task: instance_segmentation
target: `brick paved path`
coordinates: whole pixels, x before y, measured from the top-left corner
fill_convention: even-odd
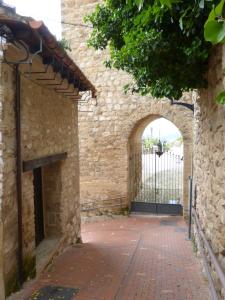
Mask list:
[[[72,247],[54,261],[49,270],[13,299],[26,299],[36,288],[49,285],[79,288],[78,294],[72,300],[171,300],[205,300],[210,299],[207,284],[202,275],[200,266],[192,250],[191,242],[186,240],[186,226],[181,217],[130,217],[83,225],[83,238],[84,244]]]

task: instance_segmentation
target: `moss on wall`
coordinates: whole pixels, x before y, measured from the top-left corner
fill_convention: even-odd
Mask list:
[[[13,271],[9,276],[8,274],[8,279],[6,279],[5,286],[5,291],[6,297],[10,295],[10,294],[19,290],[20,286],[19,282],[18,271],[16,270],[17,271]]]
[[[26,256],[24,259],[24,276],[25,280],[33,278],[36,276],[36,258],[33,256]]]
[[[6,297],[20,289],[20,285],[19,280],[18,270],[14,270],[11,274],[8,275],[6,280],[5,283],[5,289]],[[25,281],[28,279],[34,278],[36,274],[36,258],[32,256],[28,255],[24,258],[24,279]]]

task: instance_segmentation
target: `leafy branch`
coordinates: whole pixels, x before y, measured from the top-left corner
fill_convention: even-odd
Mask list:
[[[125,91],[137,92],[143,95],[150,94],[154,97],[159,98],[166,97],[172,99],[179,99],[185,91],[207,87],[207,83],[205,74],[208,67],[208,58],[214,44],[225,42],[225,31],[224,0],[202,0],[105,0],[102,4],[98,5],[93,13],[85,17],[86,22],[91,23],[93,29],[88,42],[89,46],[102,50],[108,47],[110,54],[110,59],[104,63],[107,67],[125,71],[133,77],[132,83],[125,86]],[[221,103],[225,103],[225,91],[217,100]]]
[[[221,43],[224,44],[225,42],[225,25],[224,10],[224,6],[225,0],[221,0],[217,6],[213,7],[206,22],[204,26],[204,36],[206,40],[210,42],[214,45]],[[225,105],[225,91],[221,91],[216,97],[216,101],[221,104]]]
[[[72,51],[70,43],[67,39],[63,38],[59,41],[58,42],[62,49],[70,51]]]
[[[194,89],[206,87],[207,83],[204,75],[207,69],[207,64],[211,46],[204,38],[204,25],[211,9],[211,3],[208,2],[203,5],[202,0],[191,0],[187,1],[175,0],[126,0],[122,1],[116,0],[108,0],[97,6],[95,11],[90,15],[86,17],[86,21],[92,23],[93,29],[88,44],[96,49],[104,49],[109,46],[110,58],[105,64],[109,67],[125,71],[132,75],[134,83],[125,88],[143,95],[150,93],[157,98],[167,97],[173,99],[179,99],[183,92]]]

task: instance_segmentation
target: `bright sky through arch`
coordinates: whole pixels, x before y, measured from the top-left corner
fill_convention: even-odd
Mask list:
[[[173,141],[180,137],[181,135],[180,131],[179,130],[173,123],[168,120],[164,118],[160,118],[150,123],[145,129],[143,133],[143,138],[152,136],[154,138],[159,138],[160,136],[161,141],[166,141],[168,142]]]
[[[35,19],[36,20],[40,20],[44,21],[45,24],[53,35],[55,35],[57,39],[61,39],[61,1],[59,0],[5,0],[4,3],[8,4],[11,6],[16,7],[16,12],[21,15],[25,16],[29,16]]]

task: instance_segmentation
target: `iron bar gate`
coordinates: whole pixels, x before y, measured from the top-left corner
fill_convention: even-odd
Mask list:
[[[183,156],[169,152],[165,152],[160,156],[158,156],[154,148],[155,147],[147,149],[141,145],[137,145],[131,149],[130,156],[130,187],[131,207],[131,211],[165,214],[182,215],[183,178]]]

